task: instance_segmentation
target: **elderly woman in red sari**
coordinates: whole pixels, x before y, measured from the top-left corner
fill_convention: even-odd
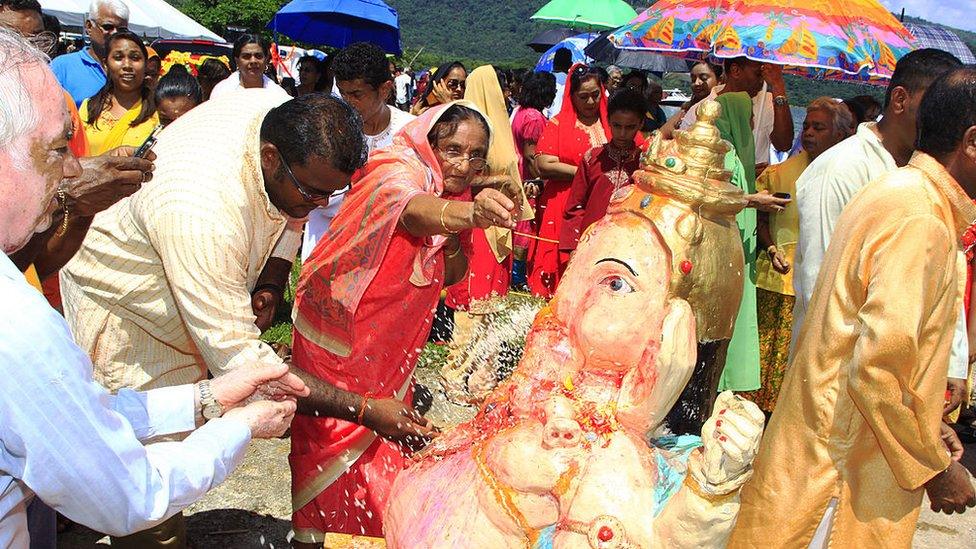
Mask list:
[[[383,515],[391,484],[404,463],[405,451],[421,446],[437,432],[411,408],[412,373],[428,334],[441,289],[464,278],[468,265],[460,241],[470,238],[470,229],[497,226],[512,228],[519,213],[516,204],[496,189],[484,189],[471,201],[470,183],[485,168],[491,133],[487,118],[470,103],[459,101],[435,107],[403,128],[391,147],[374,153],[355,181],[326,238],[304,265],[296,293],[293,359],[301,377],[311,383],[313,396],[299,403],[299,416],[293,424],[291,456],[294,542],[297,547],[320,547],[327,532],[381,536]]]
[[[571,70],[560,112],[548,123],[536,147],[535,165],[540,175],[545,181],[536,206],[535,236],[530,244],[527,258],[528,284],[533,294],[550,299],[568,262],[569,254],[559,250],[559,239],[563,222],[563,215],[570,192],[571,184],[584,154],[592,148],[606,144],[610,134],[607,124],[607,100],[598,71],[578,63]]]

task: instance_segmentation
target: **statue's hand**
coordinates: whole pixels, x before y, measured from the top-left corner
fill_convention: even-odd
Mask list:
[[[712,417],[705,423],[702,430],[703,452],[699,480],[715,488],[717,493],[727,493],[741,486],[750,476],[752,462],[757,453],[764,426],[764,416],[760,409],[753,403],[727,391],[720,394],[716,401]]]

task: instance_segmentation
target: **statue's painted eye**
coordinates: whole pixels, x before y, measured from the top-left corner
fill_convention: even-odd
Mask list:
[[[612,292],[622,294],[632,293],[636,290],[623,278],[617,275],[613,275],[605,278],[601,281],[601,284],[608,286]]]

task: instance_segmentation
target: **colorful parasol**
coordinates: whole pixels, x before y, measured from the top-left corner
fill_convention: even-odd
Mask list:
[[[613,32],[608,38],[621,49],[663,52],[698,59],[709,56],[725,59],[743,56],[759,61],[784,65],[789,72],[815,78],[881,83],[890,78],[898,59],[916,47],[912,36],[901,23],[876,0],[687,0],[659,0],[634,20]]]

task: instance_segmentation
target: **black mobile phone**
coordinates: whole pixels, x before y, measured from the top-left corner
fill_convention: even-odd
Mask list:
[[[791,193],[778,192],[777,193],[773,193],[773,196],[777,198],[786,199],[791,199]]]
[[[139,148],[135,152],[133,155],[136,158],[144,158],[155,143],[157,138],[158,133],[162,130],[163,126],[160,124],[155,127],[151,133]]]

